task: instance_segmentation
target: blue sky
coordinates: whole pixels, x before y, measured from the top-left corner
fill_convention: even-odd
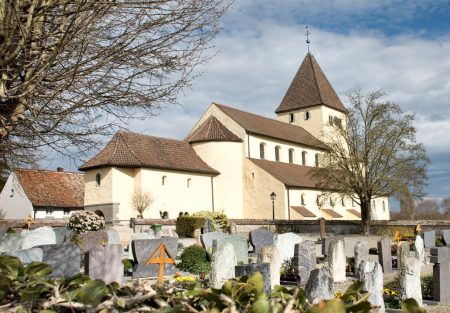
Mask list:
[[[417,140],[424,143],[431,161],[428,172],[429,184],[426,190],[429,197],[440,198],[450,195],[450,1],[381,0],[375,1],[351,0],[236,0],[223,21],[223,30],[214,42],[217,55],[203,68],[204,72],[192,89],[186,90],[179,98],[179,105],[162,108],[159,115],[142,121],[138,120],[124,126],[133,131],[159,136],[180,139],[186,136],[210,104],[214,101],[270,117],[275,117],[274,113],[307,51],[305,40],[305,26],[308,25],[311,33],[311,50],[343,102],[347,103],[346,94],[350,89],[359,88],[365,91],[382,89],[388,94],[387,98],[398,103],[406,111],[416,113]],[[68,170],[75,170],[82,162],[68,160],[56,155],[41,162],[41,166],[54,169],[61,164]]]

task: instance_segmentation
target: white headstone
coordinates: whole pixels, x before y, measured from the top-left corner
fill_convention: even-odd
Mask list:
[[[282,263],[293,258],[294,256],[295,244],[300,243],[303,241],[301,237],[294,233],[290,232],[288,233],[278,234],[277,237],[276,245],[281,262]]]
[[[421,236],[420,235],[416,235],[414,247],[415,249],[415,258],[422,262],[424,264],[428,265],[425,252],[424,242]]]
[[[330,270],[331,271],[334,282],[341,282],[346,280],[346,259],[344,247],[344,240],[340,239],[341,240],[332,241],[330,244],[328,254],[329,254],[328,258]]]
[[[364,261],[368,259],[368,249],[367,242],[365,241],[360,241],[355,244],[354,249],[354,258],[355,262],[354,267],[354,276],[358,278],[359,272],[359,267],[362,261]]]
[[[370,261],[366,260],[361,263],[359,269],[359,280],[363,283],[362,290],[363,292],[367,292],[370,294],[368,300],[371,304],[379,307],[377,313],[384,313],[385,309],[383,297],[383,273],[381,265],[375,261]]]
[[[235,266],[237,265],[237,261],[234,249],[232,243],[225,243],[219,246],[217,251],[213,255],[210,278],[210,287],[220,289],[223,285],[225,281],[231,278],[235,278]]]
[[[18,257],[23,265],[28,264],[34,261],[41,262],[43,261],[43,250],[40,248],[29,248],[31,249],[19,250],[14,251],[7,253],[7,254],[11,256]]]
[[[29,249],[36,246],[43,245],[56,244],[56,237],[55,233],[52,228],[48,226],[43,226],[45,227],[40,227],[30,231],[26,232],[23,238],[22,245],[22,249]]]
[[[270,272],[271,288],[273,289],[275,285],[280,285],[280,274],[281,262],[277,247],[273,245],[269,245],[262,248],[258,253],[258,263],[270,263]]]
[[[324,267],[325,268],[315,269],[311,272],[308,280],[305,287],[305,295],[311,304],[316,304],[322,300],[328,300],[333,299],[334,295],[334,286],[333,279],[330,272],[328,268]]]
[[[405,300],[409,298],[413,298],[422,306],[422,301],[421,282],[420,278],[421,270],[421,266],[422,262],[416,258],[410,257],[402,263],[400,270],[400,299]]]

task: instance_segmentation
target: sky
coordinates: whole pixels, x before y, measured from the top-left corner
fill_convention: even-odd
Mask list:
[[[178,98],[179,105],[170,105],[161,109],[158,116],[124,125],[131,131],[183,140],[213,101],[265,116],[275,118],[274,110],[278,107],[291,81],[307,52],[305,28],[308,24],[310,35],[310,49],[344,104],[348,103],[346,95],[350,90],[358,88],[364,91],[382,90],[387,94],[386,98],[399,104],[405,112],[414,113],[418,141],[423,143],[431,160],[428,171],[427,197],[439,199],[450,195],[450,1],[434,0],[320,0],[236,0],[222,20],[223,29],[213,43],[216,54],[202,70],[203,74],[196,81],[192,89],[185,90]],[[71,161],[58,156],[49,157],[41,162],[42,167],[53,169],[62,165],[68,170],[76,170],[82,161]],[[99,152],[92,150],[92,156]]]

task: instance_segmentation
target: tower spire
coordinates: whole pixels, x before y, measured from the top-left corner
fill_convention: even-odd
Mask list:
[[[307,47],[308,49],[308,53],[310,53],[310,41],[309,36],[311,33],[309,31],[308,26],[306,26],[306,34],[305,32]]]

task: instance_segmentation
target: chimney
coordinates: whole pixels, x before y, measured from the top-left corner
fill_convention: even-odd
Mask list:
[[[64,172],[64,168],[62,167],[57,167],[57,172]]]

